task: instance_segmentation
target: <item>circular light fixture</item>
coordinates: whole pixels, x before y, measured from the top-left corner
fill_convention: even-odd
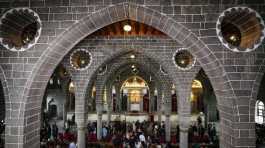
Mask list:
[[[181,48],[180,49],[176,51],[174,55],[172,61],[173,59],[173,61],[176,66],[177,67],[182,70],[188,70],[192,68],[195,64],[196,60],[190,52],[185,49]]]
[[[231,7],[233,8],[226,9],[219,17],[217,21],[216,28],[216,32],[220,41],[222,42],[225,47],[232,51],[237,52],[248,52],[252,51],[258,47],[262,42],[265,36],[265,26],[262,17],[254,10],[250,8],[244,7]]]
[[[87,69],[90,65],[92,61],[92,57],[90,52],[84,49],[79,49],[75,50],[71,55],[70,58],[70,63],[73,68],[77,70],[83,70]]]
[[[134,69],[135,67],[135,65],[132,65],[131,68]]]
[[[131,55],[130,56],[131,59],[135,59],[136,56],[133,54]]]
[[[104,75],[106,73],[107,69],[107,65],[103,65],[105,66],[101,66],[99,69],[98,74],[100,75]]]
[[[41,30],[41,22],[40,18],[37,13],[32,10],[28,8],[15,8],[8,11],[1,17],[0,24],[0,43],[7,49],[13,51],[24,51],[30,48],[36,44],[40,36]]]
[[[131,25],[127,24],[126,23],[123,27],[123,30],[126,32],[130,32],[132,29]]]

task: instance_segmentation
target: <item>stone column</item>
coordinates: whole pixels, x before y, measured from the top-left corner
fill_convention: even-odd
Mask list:
[[[66,105],[67,105],[67,102],[68,98],[70,102],[71,101],[70,99],[69,88],[69,84],[70,78],[68,77],[63,78],[60,82],[61,82],[62,90],[65,95],[64,105],[63,108],[64,106],[63,121],[66,122],[67,120],[67,113],[68,109]]]
[[[154,90],[155,88],[154,87],[150,87],[149,93],[150,91],[149,95],[150,93],[149,100],[149,113],[155,112],[154,111],[154,103],[155,105],[154,100],[155,100],[154,97]]]
[[[191,87],[190,82],[182,82],[182,86],[177,88],[178,92],[178,111],[179,119],[180,137],[180,148],[187,148],[188,146],[188,130],[190,125],[191,113],[191,106],[190,99]],[[176,86],[178,86],[177,83]]]
[[[171,125],[170,118],[170,114],[166,114],[165,117],[165,127],[166,139],[165,137],[166,141],[166,142],[170,142],[171,138]]]
[[[102,78],[101,77],[97,77],[96,86],[96,102],[97,118],[97,139],[100,140],[101,140],[102,136],[102,131],[101,133],[102,125],[102,121],[103,107],[104,109],[103,104],[103,99],[104,89],[104,85],[102,81],[101,82]]]
[[[109,125],[111,121],[112,107],[112,87],[109,85],[107,85],[107,105],[108,103],[107,108],[108,106],[107,113],[107,124]]]
[[[75,119],[77,126],[77,143],[78,147],[82,147],[86,145],[85,134],[85,130],[86,118],[85,107],[83,108],[85,109],[83,109],[80,107],[85,105],[82,105],[85,104],[84,102],[79,100],[81,98],[83,98],[84,101],[84,98],[82,97],[78,98],[76,97],[75,104],[76,102],[75,107]],[[80,95],[80,92],[76,91],[75,96],[81,96],[83,95]],[[83,103],[84,104],[80,104],[82,103]]]
[[[180,148],[188,148],[188,128],[189,130],[190,117],[182,117],[180,116],[179,118],[180,122],[179,120],[180,126],[179,124],[180,130],[180,141],[179,145],[180,143]]]
[[[116,111],[119,112],[121,111],[121,100],[120,97],[121,99],[120,95],[121,95],[119,86],[117,84],[115,85],[116,95]]]
[[[102,108],[103,108],[102,104],[97,104],[97,139],[100,140],[102,139]]]
[[[158,122],[161,123],[162,119],[162,93],[161,89],[158,90],[157,99],[157,108],[158,118]]]
[[[78,135],[77,143],[77,147],[84,148],[86,147],[86,139],[85,134],[86,136],[85,132],[86,133],[85,129],[86,127],[82,125],[78,125],[77,130],[77,137]]]
[[[164,106],[165,118],[165,128],[166,138],[165,136],[166,142],[170,142],[171,140],[171,123],[170,119],[171,109],[171,90],[169,85],[166,85],[165,89],[164,87],[164,98],[165,102]]]

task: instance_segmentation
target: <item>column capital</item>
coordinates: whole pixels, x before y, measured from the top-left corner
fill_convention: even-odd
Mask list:
[[[170,112],[169,114],[167,113],[165,114],[166,118],[170,118]]]
[[[79,131],[85,131],[86,127],[84,126],[78,126],[77,129]]]
[[[190,128],[181,128],[180,126],[179,130],[180,128],[180,132],[184,132],[187,133],[189,129]]]
[[[184,130],[189,128],[190,124],[190,117],[183,117],[179,116],[179,125],[180,129],[183,129]]]
[[[102,114],[103,110],[103,104],[101,103],[96,103],[96,110],[98,114]]]

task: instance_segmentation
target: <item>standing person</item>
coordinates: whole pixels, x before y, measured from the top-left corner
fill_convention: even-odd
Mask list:
[[[74,141],[73,141],[69,144],[69,148],[77,148],[77,147]]]
[[[52,133],[50,124],[47,124],[47,133],[48,139],[51,139]]]
[[[108,132],[108,131],[105,125],[104,125],[102,129],[102,134],[103,140],[106,140]]]
[[[52,127],[52,132],[54,140],[55,139],[57,139],[58,133],[58,128],[56,124],[56,122],[55,122]]]
[[[146,143],[146,139],[143,132],[139,135],[139,139],[142,147],[145,148],[147,147]]]

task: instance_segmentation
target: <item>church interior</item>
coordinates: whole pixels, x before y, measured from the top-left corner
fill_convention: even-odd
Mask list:
[[[114,0],[0,0],[0,148],[96,148],[100,147],[105,148],[156,148],[160,147],[171,148],[265,148],[265,48],[264,44],[265,30],[264,18],[265,14],[265,2],[257,0],[220,1],[210,0],[128,0],[122,1]]]

